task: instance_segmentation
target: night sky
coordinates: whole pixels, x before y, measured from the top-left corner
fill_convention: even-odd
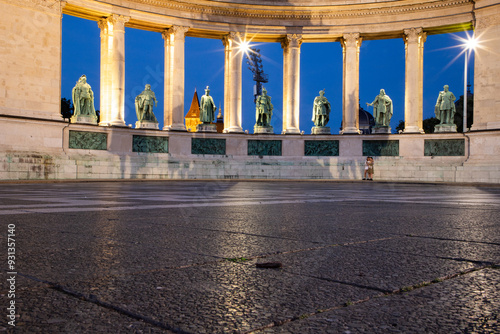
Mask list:
[[[325,89],[325,95],[333,106],[329,124],[333,134],[338,134],[342,117],[342,48],[339,42],[324,43],[302,43],[301,56],[300,130],[310,135],[312,125],[312,104],[321,89]],[[394,109],[391,125],[393,133],[400,120],[404,120],[405,60],[404,40],[400,38],[385,40],[363,40],[360,52],[360,104],[366,110],[366,102],[372,102],[382,87],[393,101]],[[126,28],[125,37],[125,94],[125,123],[134,125],[136,121],[134,99],[144,88],[145,84],[150,84],[158,100],[158,105],[154,110],[161,130],[163,122],[164,42],[160,33]],[[85,73],[95,95],[95,107],[99,110],[100,76],[100,31],[96,22],[63,15],[62,54],[62,97],[71,98],[71,91],[80,76]],[[434,106],[440,91],[446,83],[458,99],[463,93],[464,67],[463,42],[456,38],[466,38],[471,32],[453,34],[429,35],[424,45],[424,118],[434,117]],[[221,105],[224,113],[223,97],[224,87],[224,48],[221,40],[186,37],[185,52],[185,115],[188,111],[196,88],[200,97],[204,94],[204,87],[210,86],[210,92],[217,106]],[[283,53],[280,43],[254,43],[253,47],[259,48],[262,56],[264,71],[269,77],[269,83],[264,85],[272,99],[274,110],[271,124],[278,135],[282,129],[282,113]],[[244,57],[242,91],[243,102],[242,127],[252,133],[255,122],[255,106],[253,102],[253,85],[252,75]],[[469,63],[468,77],[473,85],[473,56]],[[372,114],[372,106],[367,110]]]

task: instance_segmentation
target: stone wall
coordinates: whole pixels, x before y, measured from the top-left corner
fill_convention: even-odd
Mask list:
[[[18,0],[14,1],[0,0],[0,11],[1,15],[0,26],[0,75],[0,114],[55,119],[60,119],[61,61],[61,3],[57,1],[40,1]]]
[[[362,178],[364,163],[367,155],[373,155],[375,160],[375,179],[389,181],[466,182],[500,183],[500,131],[487,131],[467,134],[397,135],[359,135],[345,136],[212,134],[173,132],[64,123],[60,121],[45,121],[10,118],[2,118],[8,139],[0,144],[0,180],[155,179],[316,179],[353,180]]]

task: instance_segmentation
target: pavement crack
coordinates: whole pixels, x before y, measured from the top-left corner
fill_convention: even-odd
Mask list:
[[[18,275],[43,283],[47,284],[49,288],[59,292],[86,302],[89,302],[99,306],[116,312],[134,319],[142,321],[148,324],[161,329],[168,330],[175,333],[182,334],[193,334],[193,333],[185,331],[179,328],[174,327],[155,320],[146,316],[132,312],[123,308],[117,306],[103,301],[98,299],[97,296],[91,294],[87,295],[67,288],[59,284],[45,280],[34,277],[29,275],[18,273]]]
[[[261,332],[267,329],[284,325],[291,322],[305,319],[322,313],[329,312],[348,307],[350,307],[367,302],[373,299],[384,298],[405,293],[426,287],[431,285],[438,284],[451,279],[485,269],[500,269],[500,266],[493,264],[465,270],[426,282],[422,282],[409,287],[404,287],[397,290],[384,293],[356,301],[348,301],[342,304],[333,306],[329,308],[318,310],[313,312],[305,313],[277,321],[274,321],[265,325],[250,330],[242,333],[243,334],[251,334]]]

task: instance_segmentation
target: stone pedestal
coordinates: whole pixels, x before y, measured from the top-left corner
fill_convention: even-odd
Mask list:
[[[97,116],[89,115],[78,115],[76,116],[72,116],[70,120],[72,124],[73,123],[94,124],[97,124]]]
[[[311,134],[316,135],[330,135],[331,133],[330,127],[326,127],[314,126],[311,130]]]
[[[135,123],[135,128],[138,129],[159,129],[158,123],[157,122],[145,121],[139,121]]]
[[[217,124],[198,124],[196,127],[196,131],[199,132],[217,132],[216,125]]]
[[[254,134],[274,134],[272,126],[261,126],[255,125],[254,128]]]
[[[435,133],[455,133],[457,132],[457,128],[455,124],[437,124],[439,125],[435,125],[434,132]]]
[[[392,129],[391,128],[390,126],[376,126],[372,127],[372,133],[375,134],[391,134]]]

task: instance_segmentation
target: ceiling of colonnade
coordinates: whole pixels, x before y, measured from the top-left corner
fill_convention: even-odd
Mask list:
[[[338,40],[344,33],[353,32],[361,33],[364,39],[397,38],[402,36],[403,28],[422,27],[428,34],[466,30],[471,29],[473,0],[332,0],[206,0],[67,0],[63,13],[95,20],[111,14],[119,14],[131,17],[126,26],[147,30],[162,31],[172,25],[181,25],[190,27],[189,36],[218,38],[230,31],[246,32],[261,41],[278,41],[286,34],[295,33],[302,34],[305,41]]]

